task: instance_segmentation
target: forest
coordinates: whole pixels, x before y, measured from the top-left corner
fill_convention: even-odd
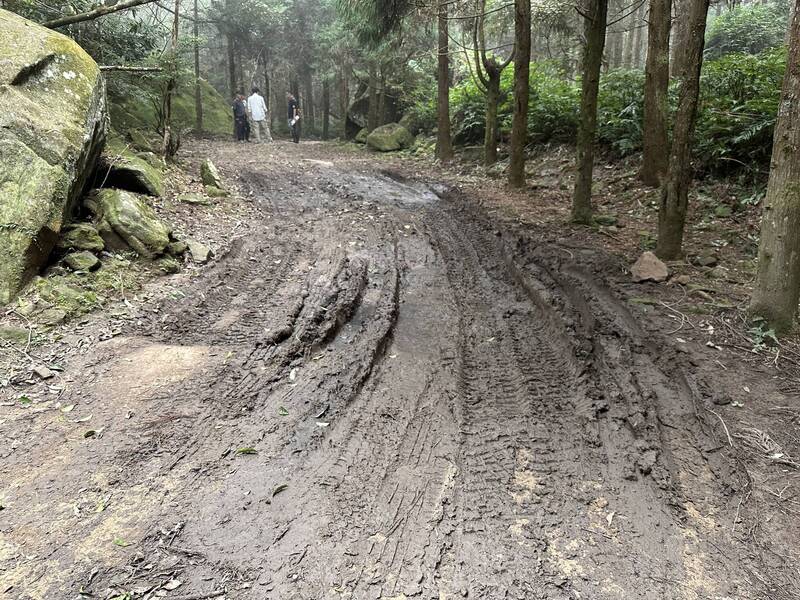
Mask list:
[[[19,600],[180,600],[639,599],[788,600],[800,598],[800,142],[800,0],[0,0],[0,598]]]

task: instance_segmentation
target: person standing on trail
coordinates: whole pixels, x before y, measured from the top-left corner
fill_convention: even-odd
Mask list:
[[[240,93],[234,98],[233,109],[235,129],[235,134],[237,142],[242,142],[248,140],[247,106],[245,102],[244,95]]]
[[[247,100],[247,109],[252,125],[257,143],[261,143],[263,134],[266,142],[271,142],[273,141],[269,127],[268,118],[268,110],[265,101],[257,87],[253,87],[251,91],[251,95]]]
[[[295,143],[299,143],[300,133],[300,110],[298,102],[291,92],[287,92],[288,120],[288,124],[292,137],[292,141]]]

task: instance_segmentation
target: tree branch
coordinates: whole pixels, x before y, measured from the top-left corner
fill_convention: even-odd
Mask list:
[[[160,72],[164,70],[160,67],[148,67],[138,66],[116,65],[99,65],[99,70],[106,72]]]
[[[154,0],[125,0],[111,6],[104,5],[88,12],[62,17],[41,24],[45,27],[53,29],[63,27],[72,24],[92,20],[105,15],[135,7],[141,5],[154,2]]]

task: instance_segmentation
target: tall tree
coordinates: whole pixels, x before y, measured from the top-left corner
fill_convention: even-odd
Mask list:
[[[757,276],[750,307],[751,313],[763,318],[778,332],[786,332],[791,328],[796,314],[800,297],[800,10],[800,0],[794,0],[790,29],[789,52],[782,90],[782,96],[774,136],[771,167],[761,226]]]
[[[648,44],[645,74],[643,132],[643,157],[640,178],[648,186],[658,186],[667,170],[668,162],[668,123],[669,45],[671,18],[671,0],[650,0],[648,26]]]
[[[501,62],[487,53],[485,29],[486,0],[477,0],[477,17],[475,21],[473,32],[473,41],[475,68],[478,79],[484,87],[486,95],[485,129],[484,144],[484,165],[489,166],[497,163],[497,148],[500,137],[500,130],[498,118],[498,107],[500,100],[502,73],[512,60],[514,55],[513,49],[506,60]]]
[[[198,0],[194,0],[193,7],[193,43],[195,87],[194,86],[195,112],[195,130],[200,134],[203,130],[203,109],[200,79],[200,63],[199,40],[199,35]]]
[[[608,0],[589,0],[586,5],[585,26],[586,42],[583,55],[583,70],[580,115],[577,140],[576,175],[572,206],[572,218],[574,222],[588,224],[592,221],[591,195],[594,155],[594,147],[597,122],[597,105],[599,85],[607,22]]]
[[[528,109],[530,73],[531,37],[531,0],[514,0],[515,11],[514,102],[510,148],[510,158],[508,170],[508,182],[511,187],[522,188],[525,184],[525,149],[527,142]]]
[[[169,74],[166,86],[163,103],[163,113],[164,125],[162,149],[162,154],[165,159],[171,159],[177,150],[177,145],[173,135],[172,126],[172,101],[177,85],[178,58],[177,51],[179,32],[179,16],[180,0],[175,0],[174,7],[173,23],[170,42]]]
[[[703,54],[706,22],[709,5],[709,0],[685,0],[684,5],[688,11],[686,36],[684,40],[684,51],[680,59],[681,69],[677,76],[679,89],[678,104],[674,122],[668,170],[661,187],[661,193],[656,253],[663,259],[676,259],[681,254],[686,215],[688,204],[688,191],[691,179],[691,144],[695,127],[699,95],[699,83]]]
[[[437,22],[438,42],[437,82],[438,86],[437,99],[437,140],[436,149],[437,157],[442,161],[449,161],[453,156],[450,122],[449,97],[450,93],[450,80],[449,71],[450,67],[449,52],[448,11],[449,0],[438,0]]]

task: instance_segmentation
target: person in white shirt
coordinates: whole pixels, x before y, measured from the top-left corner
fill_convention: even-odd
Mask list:
[[[247,100],[247,111],[251,121],[252,125],[251,127],[255,133],[256,143],[262,143],[262,133],[265,141],[270,142],[274,141],[270,131],[268,117],[268,110],[264,99],[260,94],[258,87],[252,87],[251,94]]]

